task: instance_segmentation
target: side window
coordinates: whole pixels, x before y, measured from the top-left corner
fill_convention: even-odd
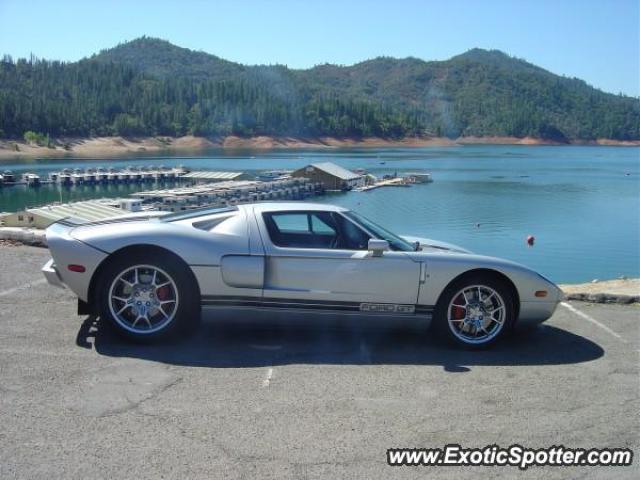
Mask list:
[[[368,247],[368,241],[371,237],[355,224],[341,215],[336,214],[341,234],[338,244],[338,248],[350,250],[366,250]]]
[[[273,212],[263,213],[263,218],[267,227],[272,243],[278,246],[296,248],[312,248],[354,250],[366,250],[370,236],[357,225],[336,212],[311,211],[313,212]]]
[[[330,225],[323,220],[316,214],[310,215],[311,219],[311,228],[313,233],[318,234],[336,236],[336,232],[335,228]]]
[[[308,234],[311,233],[310,226],[307,213],[286,213],[282,214],[272,214],[271,217],[277,228],[280,233],[295,233],[299,234],[304,233]]]
[[[327,212],[312,212],[278,212],[262,213],[272,242],[277,246],[297,248],[336,248],[336,242],[338,238],[337,228],[331,215]]]

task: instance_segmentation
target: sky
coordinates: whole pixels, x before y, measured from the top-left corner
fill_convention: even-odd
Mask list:
[[[475,47],[501,50],[558,74],[580,78],[605,91],[640,96],[640,0],[326,0],[183,0],[179,1],[157,0],[56,0],[44,1],[22,0],[0,0],[0,53],[20,57],[34,55],[43,58],[73,61],[143,35],[162,38],[180,46],[203,51],[244,64],[285,64],[292,68],[305,68],[322,63],[351,64],[378,56],[415,57],[427,60],[443,60]]]

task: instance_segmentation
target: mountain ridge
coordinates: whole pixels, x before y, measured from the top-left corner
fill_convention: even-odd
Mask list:
[[[498,49],[486,49],[475,47],[444,60],[428,60],[413,56],[397,57],[382,55],[356,62],[352,64],[338,64],[325,62],[306,68],[290,68],[285,64],[280,63],[268,64],[247,64],[225,59],[216,54],[199,50],[195,50],[173,44],[167,40],[156,37],[142,36],[132,40],[120,43],[113,47],[104,49],[97,53],[79,60],[78,62],[89,60],[113,60],[121,62],[126,54],[135,50],[146,51],[150,49],[162,50],[164,53],[179,52],[203,59],[207,58],[214,62],[218,62],[243,68],[262,67],[284,67],[295,72],[304,72],[323,67],[333,67],[339,69],[350,69],[359,67],[363,65],[386,61],[398,63],[415,63],[423,65],[439,64],[451,61],[462,61],[467,60],[490,64],[496,64],[508,62],[512,62],[511,66],[518,64],[564,78],[576,78],[557,74],[531,63],[524,59],[510,55]],[[592,87],[604,93],[615,94],[598,88]],[[125,61],[124,63],[133,63]]]
[[[20,136],[28,130],[59,135],[98,136],[112,135],[281,136],[313,136],[403,138],[408,136],[431,137],[533,137],[560,143],[606,138],[624,141],[640,139],[640,99],[603,92],[578,79],[556,75],[540,67],[497,50],[472,49],[447,60],[429,61],[416,58],[378,57],[346,66],[325,63],[306,69],[291,69],[284,65],[242,65],[205,52],[187,49],[156,38],[142,36],[73,63],[38,61],[0,62],[0,136]]]

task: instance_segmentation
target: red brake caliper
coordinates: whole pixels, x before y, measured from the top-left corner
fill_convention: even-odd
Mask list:
[[[452,316],[454,320],[460,320],[464,318],[466,314],[466,312],[464,308],[460,307],[454,305],[452,308]],[[458,304],[464,304],[465,302],[461,294],[457,297],[456,297],[453,303]]]
[[[167,299],[170,292],[168,286],[164,286],[157,290],[157,296],[160,301],[164,301]]]

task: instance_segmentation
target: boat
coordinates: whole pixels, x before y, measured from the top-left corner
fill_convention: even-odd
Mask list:
[[[110,168],[108,172],[107,173],[107,182],[111,183],[112,182],[117,182],[118,180],[118,171],[114,168]]]
[[[40,184],[40,178],[37,174],[29,172],[26,173],[21,176],[24,183],[25,183],[29,186],[39,186]]]
[[[136,167],[131,166],[129,167],[128,168],[130,181],[136,182],[140,180],[141,179],[141,175],[139,171]]]
[[[96,181],[96,174],[94,169],[88,168],[85,171],[84,178],[85,182],[90,183],[95,183]]]
[[[4,182],[5,183],[14,183],[15,181],[15,177],[12,171],[10,170],[6,170],[3,172]]]
[[[107,182],[109,181],[109,177],[108,173],[105,168],[101,167],[100,166],[97,170],[96,175],[96,181],[103,183]]]
[[[58,182],[61,184],[67,185],[71,183],[71,171],[68,169],[63,169],[63,171],[58,174]]]
[[[75,185],[78,185],[84,183],[84,173],[81,169],[77,168],[78,169],[75,169],[71,175],[71,183]]]
[[[149,182],[153,181],[154,177],[154,173],[149,169],[146,167],[142,167],[141,172],[141,179],[145,182]]]
[[[406,177],[409,183],[429,183],[434,181],[430,173],[422,172],[412,172],[406,174]]]

